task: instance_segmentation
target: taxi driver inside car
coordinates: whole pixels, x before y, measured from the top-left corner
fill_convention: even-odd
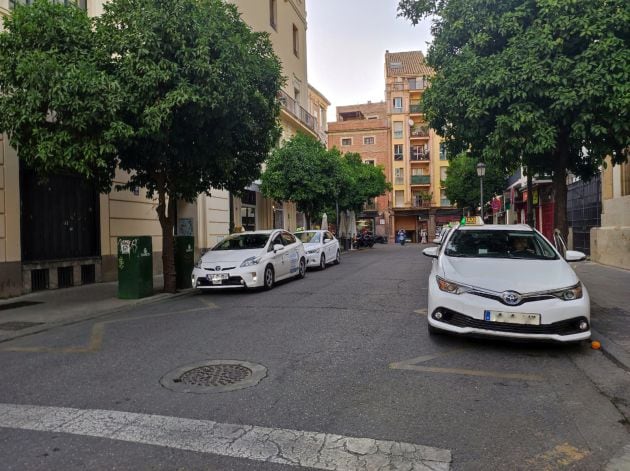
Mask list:
[[[587,291],[566,261],[584,260],[585,254],[567,250],[565,261],[557,250],[537,231],[526,225],[484,225],[479,218],[466,218],[445,237],[440,246],[427,248],[422,253],[434,259],[429,280],[428,328],[430,333],[450,333],[554,340],[563,342],[583,340],[590,338],[590,302]]]

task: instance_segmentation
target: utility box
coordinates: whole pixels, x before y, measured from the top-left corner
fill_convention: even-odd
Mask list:
[[[175,258],[176,280],[176,289],[186,289],[192,287],[191,275],[193,270],[195,261],[194,256],[194,236],[175,236]]]
[[[121,299],[135,299],[153,295],[153,274],[152,251],[152,240],[151,236],[132,236],[128,237],[118,237],[118,297]]]

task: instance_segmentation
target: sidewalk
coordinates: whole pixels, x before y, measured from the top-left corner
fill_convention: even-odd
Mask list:
[[[184,290],[174,294],[166,294],[161,292],[163,288],[163,276],[154,277],[154,292],[152,296],[139,299],[122,300],[117,298],[117,282],[98,283],[79,287],[42,291],[0,301],[0,342],[49,329],[50,327],[77,322],[81,320],[93,318],[112,312],[119,311],[131,306],[148,303],[186,294],[190,290]]]
[[[588,290],[591,300],[592,334],[592,340],[600,340],[603,352],[630,372],[630,271],[603,265],[593,262],[579,262],[571,264],[574,269]]]

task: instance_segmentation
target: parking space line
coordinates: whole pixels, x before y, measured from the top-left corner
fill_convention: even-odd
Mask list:
[[[421,366],[417,364],[465,351],[464,347],[459,349],[451,350],[445,352],[417,357],[409,360],[392,363],[388,366],[392,369],[413,371],[446,374],[450,374],[479,377],[488,377],[506,379],[514,379],[518,380],[539,382],[545,380],[543,376],[518,373],[514,373],[498,371],[453,368]]]

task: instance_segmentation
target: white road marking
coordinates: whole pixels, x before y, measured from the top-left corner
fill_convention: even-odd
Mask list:
[[[326,470],[363,471],[380,469],[397,470],[450,470],[451,451],[408,443],[379,440],[303,431],[221,423],[211,421],[104,410],[66,408],[15,404],[0,404],[0,427],[97,437],[246,459]]]

